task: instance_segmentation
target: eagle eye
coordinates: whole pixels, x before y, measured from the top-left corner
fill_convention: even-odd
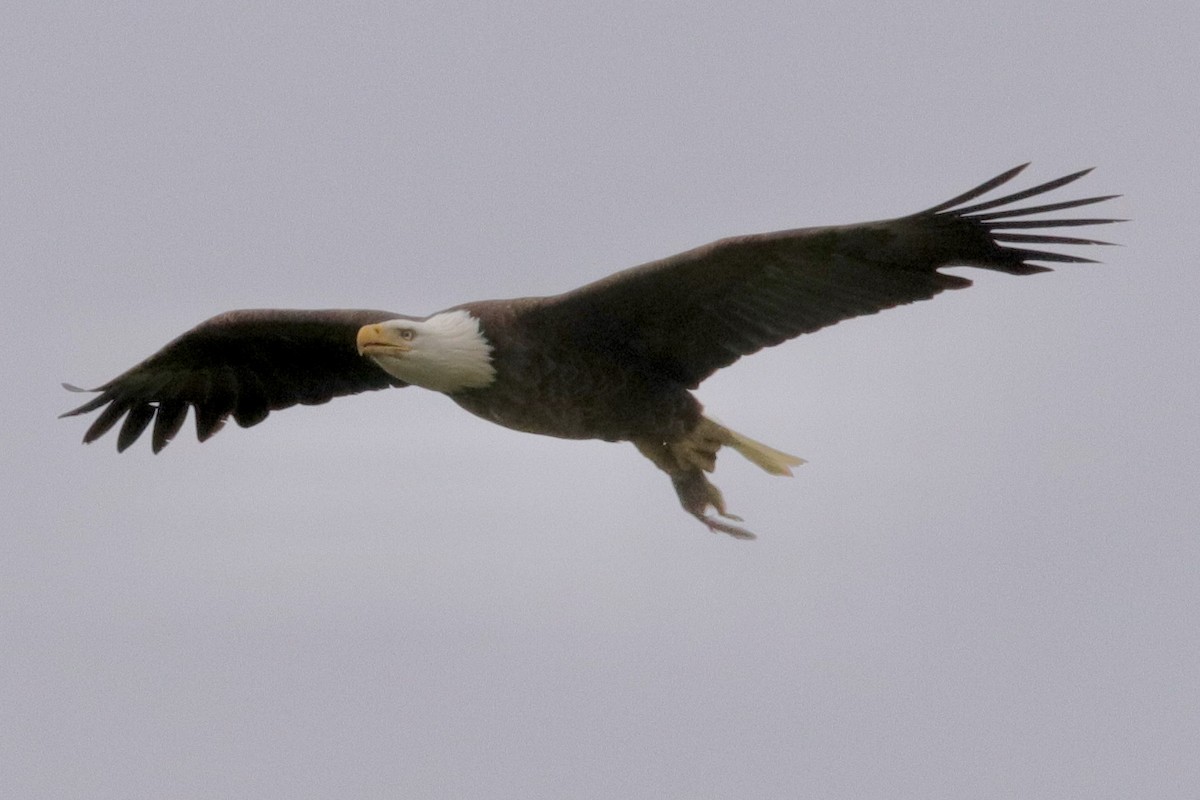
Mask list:
[[[399,330],[399,335],[401,339],[407,341],[411,341],[415,336],[415,331],[409,328],[404,328]]]

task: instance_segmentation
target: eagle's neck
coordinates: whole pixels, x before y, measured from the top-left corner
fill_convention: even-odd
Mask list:
[[[459,309],[436,314],[424,320],[406,323],[415,330],[410,352],[400,359],[378,360],[379,365],[388,372],[410,384],[436,391],[447,393],[486,387],[494,382],[497,373],[491,357],[493,348],[482,331],[479,319],[465,310]]]

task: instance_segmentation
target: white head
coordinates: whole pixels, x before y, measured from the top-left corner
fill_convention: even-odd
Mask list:
[[[424,320],[397,319],[363,327],[357,332],[358,353],[370,358],[388,373],[410,384],[437,391],[450,393],[466,389],[485,387],[494,381],[496,372],[491,359],[492,347],[482,333],[478,319],[465,310],[455,310],[437,314]]]

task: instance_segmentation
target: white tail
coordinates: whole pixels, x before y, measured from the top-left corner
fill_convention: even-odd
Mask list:
[[[731,447],[749,461],[770,474],[792,476],[791,467],[806,463],[804,459],[780,451],[729,429],[709,418],[704,418],[701,424],[706,423],[714,429],[707,432],[723,444]]]

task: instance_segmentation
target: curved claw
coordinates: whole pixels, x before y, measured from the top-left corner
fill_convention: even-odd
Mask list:
[[[695,516],[708,527],[710,531],[724,533],[738,539],[747,540],[752,540],[757,538],[754,533],[742,528],[722,522],[714,517],[710,517],[700,514]],[[724,515],[735,520],[741,518]]]
[[[703,523],[713,532],[720,532],[741,539],[756,539],[755,534],[740,527],[723,522],[715,517],[706,515],[706,511],[711,506],[721,517],[741,522],[741,518],[727,512],[722,494],[706,477],[699,469],[693,469],[671,475],[672,481],[683,508]]]

